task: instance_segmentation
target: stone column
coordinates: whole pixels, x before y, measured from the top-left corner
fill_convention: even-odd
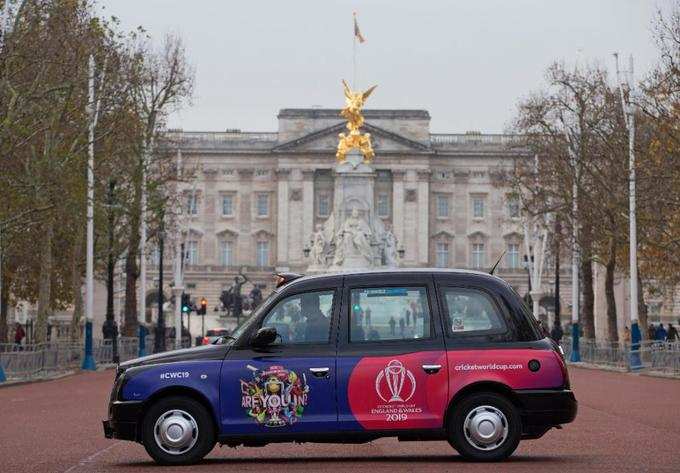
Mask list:
[[[404,232],[404,186],[405,170],[392,170],[393,186],[392,194],[393,200],[392,206],[393,216],[393,232],[398,241],[398,247],[405,247]]]
[[[216,204],[217,196],[215,192],[216,177],[218,170],[214,167],[206,166],[203,167],[204,183],[204,189],[203,202],[201,216],[201,222],[205,233],[202,239],[203,261],[203,265],[211,265],[218,264],[216,252],[215,224],[216,220]]]
[[[277,222],[277,261],[276,266],[288,266],[289,256],[288,245],[289,247],[289,234],[288,229],[290,225],[289,212],[289,204],[288,200],[289,194],[289,185],[290,169],[277,169],[276,174],[278,183],[277,196],[277,213],[276,218]]]
[[[307,242],[313,233],[314,213],[314,170],[303,170],[302,173],[303,178],[302,201],[303,208],[302,229],[302,235],[303,247]],[[300,223],[293,222],[292,224],[295,225]]]
[[[242,191],[239,194],[240,199],[239,214],[239,223],[238,227],[239,233],[237,241],[237,265],[255,265],[254,244],[250,234],[252,229],[253,212],[252,207],[253,198],[252,194],[253,190],[253,181],[254,169],[239,169],[238,173]]]
[[[417,172],[418,178],[418,226],[417,233],[418,255],[418,264],[427,265],[429,260],[429,181],[431,170],[420,170]]]

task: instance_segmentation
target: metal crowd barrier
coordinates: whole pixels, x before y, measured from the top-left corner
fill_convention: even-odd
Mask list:
[[[680,341],[671,342],[651,340],[641,341],[638,347],[631,347],[630,342],[612,342],[591,340],[579,339],[581,361],[592,364],[632,371],[641,371],[659,372],[672,375],[680,375]],[[564,337],[561,342],[567,360],[571,359],[572,342],[570,337]]]
[[[20,380],[36,378],[70,371],[81,368],[84,352],[83,342],[58,341],[49,343],[24,345],[19,345],[7,343],[0,344],[0,374],[3,370],[8,380]],[[107,365],[113,363],[113,346],[111,340],[94,339],[93,344],[93,354],[97,365]],[[121,363],[138,357],[139,349],[139,339],[135,337],[119,337],[118,342],[118,355]],[[152,335],[145,338],[146,353],[151,355],[154,351],[154,339]],[[166,351],[173,350],[175,346],[175,340],[169,337],[166,341]],[[183,337],[182,347],[190,347],[190,337]]]
[[[680,341],[670,342],[647,340],[640,343],[638,347],[631,347],[630,343],[589,340],[583,338],[579,340],[581,362],[625,370],[659,372],[680,377]],[[25,345],[18,346],[14,344],[0,344],[0,366],[8,379],[26,379],[64,372],[80,368],[84,353],[82,342],[59,341],[50,343]],[[111,340],[94,339],[93,354],[97,365],[105,365],[113,362],[113,348]],[[139,339],[135,337],[119,337],[118,342],[118,353],[120,363],[137,357],[139,350]],[[571,358],[572,343],[570,337],[564,337],[561,342],[567,361]],[[146,336],[146,354],[154,353],[154,336]],[[169,337],[166,341],[166,350],[174,350],[175,340]],[[189,347],[191,342],[187,336],[182,339],[182,347]]]

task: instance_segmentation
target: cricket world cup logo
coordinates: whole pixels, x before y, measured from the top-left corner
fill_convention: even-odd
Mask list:
[[[375,382],[375,388],[378,395],[385,403],[399,402],[408,402],[414,395],[416,388],[416,381],[413,373],[409,370],[398,360],[393,360],[388,363],[386,367],[378,372]]]

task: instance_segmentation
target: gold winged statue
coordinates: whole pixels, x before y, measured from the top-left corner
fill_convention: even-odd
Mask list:
[[[341,163],[346,161],[346,155],[351,149],[359,149],[363,155],[365,163],[370,163],[375,155],[372,147],[369,133],[361,134],[360,129],[364,123],[364,119],[361,110],[366,100],[377,86],[372,86],[364,92],[356,92],[352,91],[346,81],[342,80],[344,91],[346,104],[345,108],[341,111],[340,115],[348,120],[346,126],[349,132],[348,134],[340,133],[339,136],[340,140],[338,144],[336,155],[337,162]]]

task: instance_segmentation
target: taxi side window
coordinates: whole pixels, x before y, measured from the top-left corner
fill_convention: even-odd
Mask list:
[[[279,336],[276,343],[285,345],[311,343],[328,343],[330,334],[330,322],[332,314],[334,291],[321,291],[304,293],[290,296],[282,300],[267,314],[262,323],[262,327],[275,327]]]
[[[431,320],[426,289],[422,287],[384,287],[380,288],[368,288],[352,289],[350,293],[350,342],[374,342],[379,341],[423,339],[432,337]]]
[[[503,317],[496,305],[488,294],[478,290],[467,288],[443,288],[447,332],[452,336],[461,335],[495,334],[505,332],[507,328]]]

